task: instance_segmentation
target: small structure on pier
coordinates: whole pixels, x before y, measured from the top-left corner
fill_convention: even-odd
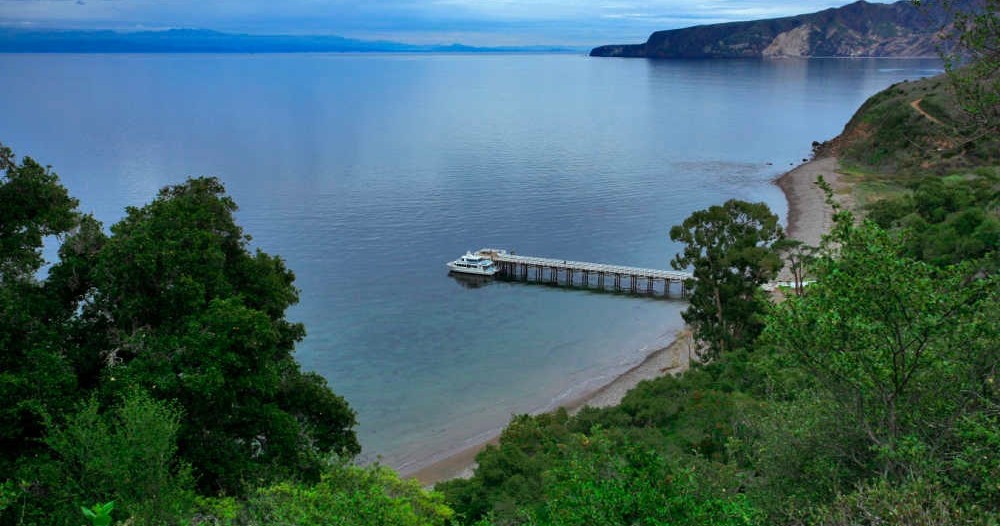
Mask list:
[[[575,287],[641,294],[670,296],[673,285],[681,296],[685,294],[685,281],[692,278],[691,273],[653,269],[517,255],[509,253],[504,249],[480,249],[477,254],[487,257],[493,261],[499,269],[498,275],[509,280],[530,281]]]

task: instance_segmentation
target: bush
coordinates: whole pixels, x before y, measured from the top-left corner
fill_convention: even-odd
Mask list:
[[[249,525],[292,526],[334,525],[353,526],[444,526],[454,515],[439,493],[424,491],[416,480],[400,480],[395,472],[385,466],[359,467],[335,462],[323,476],[319,483],[312,485],[284,482],[260,490],[251,497],[240,523]]]
[[[114,410],[102,413],[95,398],[85,402],[65,426],[52,428],[45,441],[57,456],[55,461],[61,480],[55,482],[50,490],[58,497],[46,499],[49,505],[56,504],[53,515],[72,525],[79,521],[80,506],[115,500],[117,517],[131,517],[136,523],[149,525],[173,524],[189,510],[193,497],[193,479],[187,466],[179,463],[176,458],[176,435],[180,426],[181,412],[172,405],[155,400],[142,390],[133,389],[126,392]]]

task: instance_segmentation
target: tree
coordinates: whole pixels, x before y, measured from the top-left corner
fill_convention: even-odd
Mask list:
[[[751,526],[764,523],[762,514],[751,505],[744,495],[737,494],[730,496],[708,495],[699,492],[693,470],[673,468],[660,453],[628,443],[620,444],[608,439],[603,432],[597,431],[591,436],[579,436],[570,444],[564,458],[545,474],[545,504],[541,511],[530,514],[529,524],[541,526],[570,526],[574,525],[613,526],[627,524],[646,524]]]
[[[710,356],[716,356],[730,350],[744,346],[753,340],[762,328],[760,317],[766,301],[760,296],[759,287],[770,280],[780,268],[781,261],[773,245],[785,237],[776,217],[764,203],[750,203],[733,199],[721,205],[695,212],[680,225],[673,227],[670,232],[671,239],[685,244],[685,249],[670,262],[673,268],[680,270],[693,266],[694,283],[689,307],[683,314],[685,321],[692,326],[697,337],[710,345]]]
[[[802,295],[804,292],[805,281],[808,271],[809,266],[816,255],[817,248],[807,245],[799,240],[789,239],[785,239],[773,246],[780,251],[783,259],[786,263],[786,267],[792,276],[795,295]]]
[[[989,526],[996,524],[995,519],[988,514],[963,509],[954,499],[954,495],[945,488],[920,479],[900,484],[892,484],[882,478],[861,484],[852,492],[838,497],[831,503],[813,511],[808,523],[818,526],[846,526],[869,525],[902,526],[948,526],[952,525]]]
[[[249,239],[232,218],[236,205],[216,178],[197,178],[162,190],[155,201],[142,208],[129,208],[124,219],[112,227],[112,235],[95,254],[89,274],[94,292],[82,298],[80,325],[84,327],[104,327],[100,337],[88,340],[90,361],[101,364],[99,386],[108,395],[135,384],[162,400],[178,400],[186,414],[179,432],[180,455],[194,467],[203,491],[242,492],[246,484],[290,475],[318,477],[322,458],[333,453],[351,457],[360,450],[353,428],[356,417],[344,399],[331,393],[321,377],[303,374],[292,356],[295,343],[304,337],[304,327],[285,318],[285,310],[299,299],[292,274],[280,258],[246,249]]]
[[[71,407],[76,387],[74,376],[64,351],[59,330],[61,324],[72,312],[53,301],[35,276],[44,263],[42,252],[44,237],[68,234],[77,224],[77,202],[70,197],[55,173],[26,156],[19,165],[12,151],[0,143],[0,401],[0,473],[11,473],[11,463],[23,454],[42,449],[37,440],[42,436],[46,419]]]
[[[964,110],[972,125],[972,141],[981,137],[1000,133],[1000,0],[982,0],[978,2],[965,2],[966,10],[954,10],[954,25],[950,35],[954,49],[944,55],[947,73],[952,82]]]
[[[261,489],[250,497],[245,515],[246,524],[265,524],[277,526],[305,526],[334,524],[348,526],[442,526],[452,523],[453,511],[445,505],[441,494],[422,489],[416,480],[400,480],[396,473],[384,466],[359,467],[336,463],[327,468],[319,482],[313,485],[285,482]]]
[[[0,259],[0,281],[7,283],[17,280],[32,281],[35,273],[44,264],[41,252],[44,237],[63,234],[71,230],[77,224],[76,199],[70,198],[65,188],[59,183],[58,176],[29,157],[25,157],[19,166],[11,149],[0,143],[0,170],[4,173],[0,180]]]
[[[114,410],[102,413],[96,398],[90,398],[68,420],[67,424],[50,430],[45,440],[57,457],[57,464],[62,480],[53,489],[60,498],[50,498],[46,504],[60,506],[52,515],[76,518],[80,505],[113,500],[121,514],[140,524],[175,524],[191,506],[194,486],[189,467],[178,461],[176,440],[183,413],[173,404],[157,401],[141,390],[133,389],[124,393]]]
[[[966,261],[978,261],[982,269],[989,271],[997,269],[1000,256],[996,249],[1000,244],[1000,217],[990,212],[1000,201],[997,185],[1000,180],[998,174],[984,169],[955,178],[923,178],[913,186],[912,193],[875,202],[869,208],[867,217],[886,230],[905,229],[906,233],[903,239],[904,255],[942,267]]]
[[[984,382],[977,371],[995,370],[996,299],[996,278],[980,276],[972,265],[939,268],[903,256],[900,242],[870,222],[854,228],[851,214],[841,213],[831,239],[838,248],[819,258],[815,265],[817,280],[802,297],[791,298],[779,306],[769,319],[764,341],[794,354],[825,385],[840,404],[839,412],[862,430],[872,451],[879,454],[882,476],[901,476],[920,472],[928,458],[927,451],[941,447],[948,439],[952,421],[977,406],[967,398]]]

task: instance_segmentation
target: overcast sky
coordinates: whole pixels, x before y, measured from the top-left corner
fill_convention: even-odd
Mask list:
[[[561,44],[589,46],[605,43],[631,43],[643,41],[651,31],[709,23],[777,17],[812,12],[849,3],[844,0],[511,0],[0,0],[0,26],[67,28],[159,29],[181,27],[264,34],[325,34],[367,39],[384,39],[417,43],[464,43],[474,45],[496,45]]]

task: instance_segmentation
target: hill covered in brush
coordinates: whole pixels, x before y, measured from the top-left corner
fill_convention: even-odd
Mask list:
[[[654,32],[645,43],[632,45],[605,45],[593,49],[589,55],[597,57],[683,58],[838,57],[938,57],[937,48],[942,42],[938,31],[949,22],[948,11],[937,2],[918,7],[906,0],[890,4],[872,3],[861,0],[854,3],[813,13],[780,18],[706,25]],[[952,3],[956,9],[973,10],[976,0],[963,0]]]

